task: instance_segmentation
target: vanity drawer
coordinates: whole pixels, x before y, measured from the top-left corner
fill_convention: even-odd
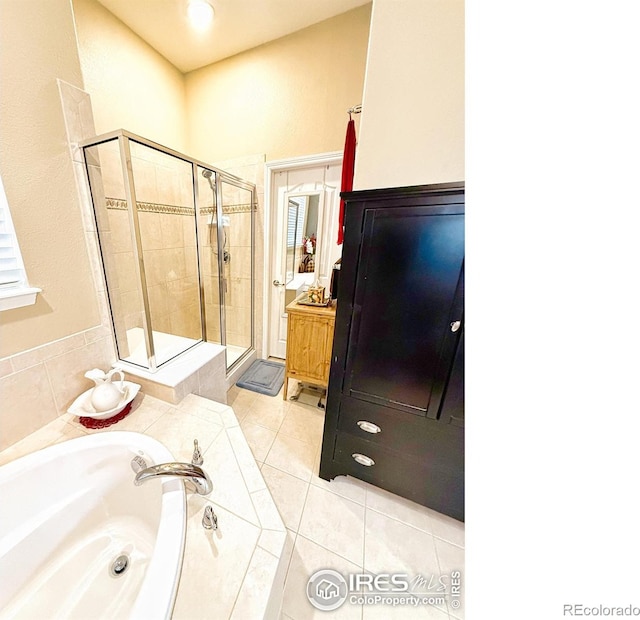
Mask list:
[[[388,408],[349,397],[342,397],[338,419],[338,429],[360,438],[409,455],[420,456],[429,451],[459,451],[463,449],[463,431],[440,421]]]
[[[345,473],[422,504],[427,504],[432,508],[446,513],[458,519],[464,519],[464,484],[460,469],[461,465],[453,455],[443,459],[441,454],[425,452],[421,457],[412,457],[346,433],[337,432],[333,459]]]

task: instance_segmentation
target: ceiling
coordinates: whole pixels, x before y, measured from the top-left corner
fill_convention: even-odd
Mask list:
[[[186,14],[188,0],[97,0],[183,73],[188,72],[286,35],[370,2],[372,0],[208,0],[216,12],[212,27],[204,33],[196,31],[189,25]]]

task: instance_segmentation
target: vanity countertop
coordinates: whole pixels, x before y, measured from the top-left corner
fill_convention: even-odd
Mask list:
[[[285,310],[287,313],[294,312],[324,316],[335,316],[337,304],[336,300],[332,300],[327,306],[301,304],[294,300],[286,306]]]

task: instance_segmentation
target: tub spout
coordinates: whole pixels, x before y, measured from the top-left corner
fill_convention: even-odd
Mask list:
[[[195,485],[197,493],[201,495],[208,495],[212,490],[213,486],[209,477],[201,467],[190,463],[172,462],[148,467],[138,472],[135,477],[134,484],[138,486],[147,480],[155,477],[168,476],[187,478]]]

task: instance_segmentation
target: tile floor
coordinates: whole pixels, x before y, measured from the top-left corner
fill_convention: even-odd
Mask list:
[[[346,603],[334,612],[317,611],[307,600],[305,590],[309,577],[317,570],[331,568],[343,574],[367,572],[372,574],[402,572],[411,576],[436,577],[458,570],[462,573],[462,592],[464,592],[464,524],[356,479],[342,476],[328,482],[317,477],[325,412],[316,406],[318,397],[304,394],[298,402],[284,401],[281,393],[275,397],[265,396],[233,386],[228,393],[228,404],[232,406],[288,531],[288,542],[284,552],[290,556],[284,592],[281,620],[305,620],[309,618],[343,618],[368,619],[421,618],[439,620],[464,619],[464,603],[455,609],[449,602],[440,606],[394,607]],[[292,381],[289,394],[296,389]]]

